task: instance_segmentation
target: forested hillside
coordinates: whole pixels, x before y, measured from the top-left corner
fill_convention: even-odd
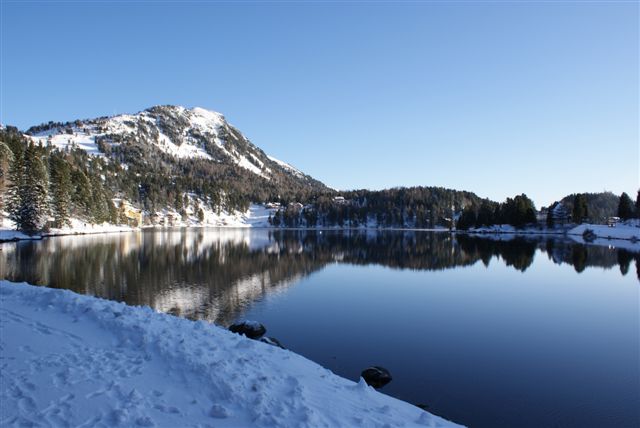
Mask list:
[[[132,115],[122,115],[62,123],[52,122],[32,127],[24,133],[13,127],[0,127],[0,213],[5,212],[21,230],[31,233],[51,227],[65,227],[73,218],[92,223],[131,224],[130,210],[140,212],[135,224],[204,224],[205,213],[245,213],[252,203],[269,204],[271,215],[268,222],[275,227],[386,227],[413,228],[456,227],[462,229],[507,223],[519,227],[536,222],[536,210],[531,200],[523,194],[499,203],[479,197],[473,193],[438,187],[395,188],[376,191],[367,190],[337,191],[284,162],[267,155],[227,122],[221,114],[198,108],[189,109],[177,106],[157,106]],[[602,222],[620,211],[618,197],[610,193],[568,195],[560,201],[581,221]],[[622,206],[630,205],[629,211],[638,212],[630,200]],[[575,201],[581,202],[574,210]]]
[[[574,205],[577,195],[584,200],[586,204],[586,221],[593,223],[602,223],[606,222],[607,218],[617,215],[619,200],[619,196],[614,194],[611,192],[602,192],[598,193],[592,193],[572,194],[563,198],[560,202],[564,204],[570,212],[574,212]]]

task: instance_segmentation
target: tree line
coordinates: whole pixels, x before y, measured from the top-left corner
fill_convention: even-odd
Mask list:
[[[481,199],[473,193],[437,187],[401,187],[375,191],[362,189],[344,192],[338,197],[333,194],[321,194],[311,199],[305,204],[288,203],[275,213],[271,219],[271,224],[275,226],[288,227],[362,227],[366,226],[400,228],[424,228],[449,227],[453,225],[455,213],[468,205],[479,205],[484,202],[490,205],[491,201]]]
[[[114,194],[104,182],[103,161],[98,158],[90,158],[81,150],[62,151],[58,149],[35,144],[25,139],[16,128],[9,127],[0,131],[0,212],[7,212],[10,219],[15,222],[17,228],[29,234],[44,230],[50,227],[62,227],[70,225],[70,219],[74,216],[93,223],[109,222],[116,224],[121,222],[122,216],[112,201]]]

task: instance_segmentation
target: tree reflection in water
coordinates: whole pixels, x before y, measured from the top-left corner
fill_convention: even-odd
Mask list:
[[[611,268],[618,266],[623,275],[627,274],[633,260],[640,280],[640,254],[621,249],[585,245],[551,238],[516,238],[503,240],[465,235],[414,231],[346,231],[177,229],[173,230],[152,230],[134,233],[90,236],[60,237],[42,240],[2,244],[0,254],[0,278],[51,286],[125,302],[134,305],[148,305],[158,310],[193,319],[204,319],[221,324],[229,324],[251,303],[279,291],[331,263],[344,263],[362,265],[376,264],[396,269],[441,270],[470,265],[480,262],[487,266],[495,259],[523,272],[533,263],[536,252],[544,253],[556,264],[572,264],[578,274],[589,267]]]

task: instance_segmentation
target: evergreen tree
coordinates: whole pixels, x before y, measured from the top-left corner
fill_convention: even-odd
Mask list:
[[[548,228],[552,228],[556,225],[555,224],[553,213],[553,210],[557,204],[557,202],[549,206],[547,213],[546,222]]]
[[[23,151],[13,151],[14,159],[9,168],[9,181],[7,184],[7,194],[4,203],[10,219],[15,223],[18,224],[20,220],[19,213],[22,203],[21,187],[24,176],[23,166],[24,160],[24,155]]]
[[[50,203],[52,214],[56,227],[63,227],[70,224],[71,196],[72,191],[71,174],[69,165],[61,152],[57,151],[52,153],[49,160],[50,170]]]
[[[21,171],[22,175],[19,188],[20,202],[16,215],[16,221],[18,228],[31,235],[44,227],[48,210],[47,195],[47,174],[44,165],[34,144],[30,143],[25,151],[23,163]]]
[[[630,198],[626,192],[623,192],[619,199],[618,212],[618,217],[623,220],[628,220],[634,216],[633,208],[633,204]]]
[[[77,169],[72,171],[71,176],[73,189],[72,200],[76,214],[86,217],[90,216],[91,210],[91,185],[87,176],[82,170]]]
[[[97,223],[102,223],[110,220],[110,212],[109,205],[111,202],[106,193],[99,178],[96,174],[91,174],[89,178],[91,189],[91,218]]]
[[[118,209],[112,200],[108,200],[107,202],[108,208],[108,222],[112,224],[119,224],[119,211]]]
[[[477,217],[476,226],[480,227],[485,226],[489,226],[494,224],[493,215],[493,209],[488,202],[484,201],[481,205]]]
[[[456,225],[457,229],[463,230],[467,230],[472,227],[476,225],[477,217],[475,211],[472,207],[465,207],[462,212],[458,221]]]
[[[5,206],[5,201],[10,181],[10,169],[14,159],[13,153],[10,149],[4,142],[0,141],[0,220],[2,220],[2,217]]]
[[[572,215],[573,221],[576,223],[583,223],[588,217],[587,199],[586,195],[582,194],[576,194],[574,198],[574,202],[573,206]]]
[[[640,218],[640,190],[638,190],[635,205],[635,214],[636,218]]]

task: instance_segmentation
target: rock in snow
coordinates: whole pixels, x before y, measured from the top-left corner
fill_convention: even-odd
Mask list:
[[[392,379],[390,372],[386,369],[382,367],[376,366],[372,366],[362,371],[361,376],[365,381],[369,385],[375,388],[380,388],[388,384]]]
[[[234,332],[232,333],[242,334],[251,339],[258,339],[266,333],[266,328],[261,323],[254,321],[250,321],[246,320],[241,322],[232,324],[229,328],[229,331]]]
[[[0,281],[0,426],[89,426],[244,427],[257,426],[336,427],[357,425],[366,427],[427,426],[447,427],[456,425],[407,403],[382,394],[365,385],[359,386],[296,354],[243,337],[202,321],[195,322],[154,312],[149,307],[132,307],[119,303],[59,290]]]
[[[281,343],[279,340],[273,337],[262,337],[260,340],[260,342],[266,343],[273,346],[276,346],[282,349],[286,349]]]

